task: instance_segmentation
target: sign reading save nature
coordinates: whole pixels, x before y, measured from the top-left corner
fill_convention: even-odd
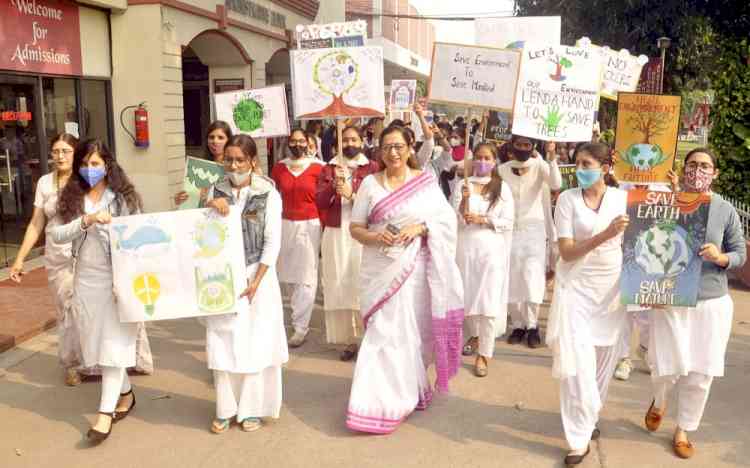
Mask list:
[[[549,141],[568,142],[590,141],[595,114],[598,109],[598,97],[601,75],[601,56],[592,49],[566,46],[550,46],[536,48],[532,46],[524,49],[520,75],[516,94],[513,124],[513,134]]]
[[[430,85],[428,93],[431,102],[454,104],[512,112],[521,55],[519,51],[441,43],[434,43]]]
[[[677,96],[654,95],[630,93],[619,93],[618,112],[615,145],[617,160],[615,166],[615,176],[619,181],[639,184],[668,183],[667,173],[673,166],[676,150],[681,102],[681,98]]]
[[[623,263],[621,282],[621,300],[622,304],[647,305],[663,305],[691,307],[696,305],[703,260],[698,253],[705,240],[711,195],[686,192],[664,192],[633,189],[628,192],[628,214],[630,222],[624,234]]]
[[[285,90],[283,84],[269,87],[251,90],[244,90],[214,94],[215,107],[218,120],[228,122],[234,134],[242,133],[257,138],[284,136],[289,134],[289,124]]]

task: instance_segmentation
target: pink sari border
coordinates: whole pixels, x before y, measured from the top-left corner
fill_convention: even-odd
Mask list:
[[[432,181],[432,176],[426,172],[423,173],[409,181],[400,188],[391,193],[376,204],[371,213],[368,220],[369,224],[377,224],[383,220],[396,206],[404,201],[421,189],[428,186]]]
[[[355,431],[377,434],[390,434],[407,418],[405,417],[397,420],[360,415],[350,410],[347,413],[347,418],[346,423],[347,427]]]
[[[432,320],[433,332],[433,349],[435,354],[437,378],[436,383],[436,387],[438,391],[444,392],[448,391],[448,383],[450,379],[456,375],[461,364],[461,347],[463,339],[462,335],[464,315],[464,308],[452,310],[447,312],[444,318],[438,318],[433,316]]]

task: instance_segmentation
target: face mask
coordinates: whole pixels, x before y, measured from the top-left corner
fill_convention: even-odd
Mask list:
[[[686,191],[691,192],[696,192],[700,193],[709,191],[714,177],[713,171],[711,171],[697,167],[685,167],[683,182]]]
[[[289,147],[291,155],[295,158],[299,158],[300,157],[305,153],[306,149],[305,147],[297,146],[291,146]]]
[[[532,154],[532,150],[523,150],[515,149],[515,147],[512,151],[515,159],[522,162],[529,160]]]
[[[449,141],[449,142],[452,147],[456,147],[460,145],[460,140],[457,138],[451,138]]]
[[[495,163],[486,161],[473,161],[473,174],[479,177],[483,177],[489,175],[495,167]]]
[[[578,182],[578,186],[584,189],[588,189],[601,178],[602,174],[601,168],[594,169],[576,169],[576,177]]]
[[[240,186],[246,184],[250,177],[251,171],[245,172],[228,172],[227,175],[234,186]]]
[[[98,183],[106,176],[106,170],[101,167],[81,167],[79,170],[79,175],[88,183],[90,187],[94,187]]]
[[[347,146],[343,148],[342,152],[344,156],[350,159],[354,158],[356,156],[361,152],[361,148],[354,146]]]

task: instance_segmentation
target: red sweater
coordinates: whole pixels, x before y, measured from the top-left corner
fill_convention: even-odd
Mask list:
[[[341,226],[341,197],[335,193],[335,165],[330,163],[324,167],[318,180],[317,195],[317,204],[320,214],[321,223],[326,227],[335,227],[337,228]],[[352,188],[355,194],[364,178],[380,170],[379,163],[371,161],[367,165],[359,166],[354,172],[352,180]]]
[[[322,164],[313,161],[301,174],[296,177],[290,172],[286,164],[280,162],[275,164],[271,172],[271,177],[274,181],[277,189],[281,195],[283,208],[282,219],[294,221],[302,221],[319,218],[318,210],[316,204],[316,187],[318,178],[323,168]]]

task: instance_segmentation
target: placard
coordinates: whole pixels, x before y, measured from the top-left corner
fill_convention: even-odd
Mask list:
[[[192,157],[186,157],[186,163],[183,189],[188,195],[188,199],[177,208],[181,210],[198,208],[200,203],[201,191],[222,180],[224,176],[224,170],[223,165],[205,159]]]
[[[576,173],[576,164],[559,164],[558,166],[562,177],[561,192],[572,188],[576,188],[578,184]]]
[[[640,184],[669,183],[668,171],[672,169],[676,153],[681,103],[681,96],[672,96],[630,93],[620,93],[618,101],[617,127],[615,137],[615,176],[619,181]]]
[[[512,112],[521,56],[520,51],[442,43],[434,43],[431,74],[428,95],[431,102],[451,104]]]
[[[642,69],[637,89],[637,92],[647,94],[659,94],[661,91],[661,81],[663,70],[663,64],[660,57],[651,57],[646,65]]]
[[[390,99],[389,106],[390,110],[395,111],[409,110],[413,107],[416,100],[417,86],[416,80],[392,80],[390,88]]]
[[[623,255],[623,265],[621,279],[621,303],[636,305],[662,305],[692,307],[696,305],[703,261],[698,253],[705,240],[711,195],[702,193],[649,191],[642,189],[633,189],[628,192],[628,214],[630,221],[624,234]]]
[[[297,45],[299,49],[345,47],[364,46],[364,40],[367,35],[367,22],[363,20],[331,23],[323,24],[301,24],[296,26]]]
[[[484,134],[483,136],[485,141],[502,142],[509,141],[511,137],[511,132],[512,114],[508,112],[496,111],[489,111],[488,115],[487,122],[484,128]]]
[[[221,217],[212,209],[175,211],[114,218],[110,227],[110,238],[114,289],[120,321],[125,322],[153,321],[186,317],[202,317],[233,313],[249,306],[246,299],[239,299],[239,295],[247,286],[244,246],[240,218],[240,208],[232,206],[229,216]]]
[[[478,18],[474,19],[475,29],[475,43],[482,46],[517,49],[523,48],[526,42],[554,45],[560,45],[561,37],[561,17],[557,16],[547,17],[517,17],[495,18]]]
[[[598,96],[601,80],[601,56],[590,48],[563,46],[550,46],[546,47],[528,47],[524,49],[513,118],[513,134],[546,141],[567,142],[582,142],[591,140],[595,114],[598,109]]]
[[[607,46],[600,47],[592,44],[589,38],[583,37],[578,41],[577,45],[586,47],[587,46],[591,47],[602,55],[602,66],[603,68],[600,95],[605,98],[613,100],[617,100],[617,96],[619,92],[634,92],[637,90],[640,77],[643,66],[649,61],[648,57],[644,55],[636,56],[630,54],[628,50],[624,49],[617,51],[611,49]]]
[[[285,91],[284,85],[276,85],[271,87],[214,94],[214,101],[217,118],[230,124],[233,134],[245,134],[255,138],[264,138],[282,136],[287,136],[290,130]]]
[[[383,65],[383,52],[381,47],[368,47],[298,50],[291,51],[292,83],[295,119],[301,120],[350,117],[384,117],[385,111]]]

